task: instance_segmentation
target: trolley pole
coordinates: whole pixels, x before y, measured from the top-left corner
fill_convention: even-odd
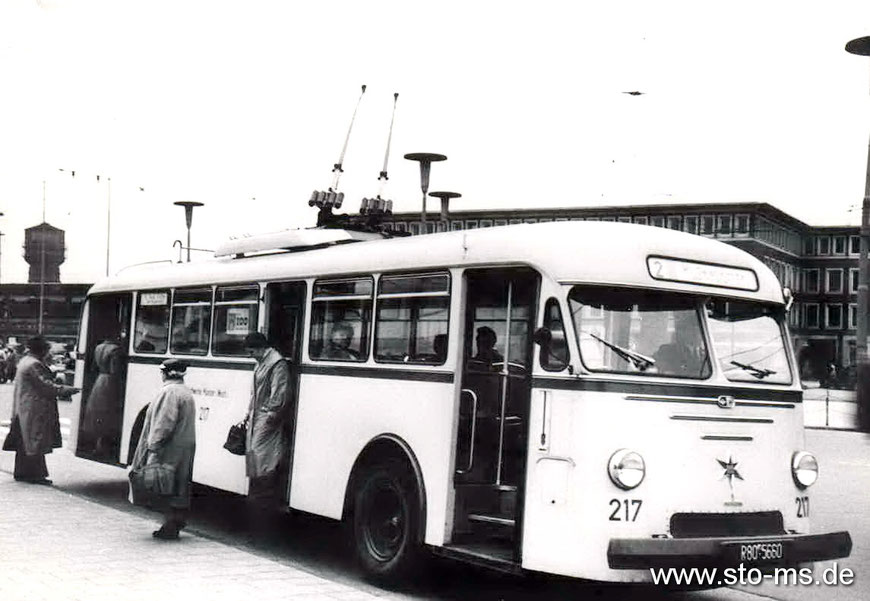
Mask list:
[[[866,173],[860,232],[859,279],[858,284],[856,338],[857,383],[856,387],[859,427],[864,431],[870,431],[870,359],[868,359],[868,312],[870,308],[868,304],[868,285],[870,285],[870,264],[868,264],[868,251],[870,251],[870,143],[868,143],[868,161]],[[870,56],[870,36],[850,40],[845,47],[846,52],[861,56]]]

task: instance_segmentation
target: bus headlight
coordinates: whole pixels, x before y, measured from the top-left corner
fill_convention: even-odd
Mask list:
[[[643,480],[645,475],[645,465],[643,459],[640,454],[628,449],[620,449],[613,454],[609,461],[608,472],[611,479],[616,486],[625,490],[636,488]]]
[[[797,486],[801,488],[806,488],[813,484],[818,478],[818,463],[814,455],[804,451],[794,452],[792,459],[792,472],[793,478]]]

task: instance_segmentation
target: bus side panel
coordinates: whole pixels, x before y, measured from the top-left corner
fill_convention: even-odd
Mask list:
[[[244,457],[231,454],[222,448],[231,425],[243,419],[247,410],[251,388],[251,373],[245,370],[208,368],[191,366],[187,371],[185,382],[192,392],[196,403],[196,431],[197,445],[192,481],[235,493],[243,494],[247,492]],[[154,399],[163,385],[157,365],[129,363],[121,454],[121,461],[129,464],[132,458],[127,456],[133,425],[141,410]]]
[[[670,517],[675,513],[782,512],[785,529],[803,533],[810,531],[807,516],[797,516],[795,498],[812,492],[798,490],[791,477],[791,453],[803,448],[802,405],[774,407],[764,406],[720,409],[716,405],[630,400],[625,393],[534,389],[533,393],[523,541],[523,568],[565,575],[608,581],[650,581],[649,570],[611,570],[607,563],[607,547],[612,538],[645,538],[670,534]],[[646,476],[639,486],[625,492],[609,479],[608,465],[611,454],[620,449],[636,450],[645,460]],[[720,462],[734,462],[741,477],[729,481]],[[763,419],[758,423],[709,421],[698,419],[730,417]],[[547,400],[546,418],[543,409],[545,392]]]
[[[393,434],[404,440],[410,447],[418,460],[424,479],[427,513],[425,543],[437,545],[444,544],[448,497],[453,471],[454,384],[450,383],[424,382],[399,379],[363,378],[303,374],[301,378],[295,442],[290,504],[292,508],[337,519],[341,519],[346,489],[354,463],[366,444],[381,434]]]
[[[77,449],[81,413],[82,409],[82,392],[71,396],[71,409],[70,413],[72,425],[70,429],[68,441],[68,448],[74,451]],[[73,385],[82,390],[84,379],[84,369],[85,361],[81,358],[76,358],[75,365],[74,380]]]

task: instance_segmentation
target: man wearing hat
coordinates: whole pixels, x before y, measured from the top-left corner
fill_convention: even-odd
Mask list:
[[[81,390],[77,388],[56,383],[49,368],[43,361],[49,350],[49,343],[41,336],[36,336],[27,341],[27,352],[17,365],[13,396],[13,406],[10,436],[14,442],[9,443],[16,452],[13,479],[36,484],[50,484],[45,455],[62,446],[57,403],[57,397],[67,397]]]
[[[155,538],[171,540],[179,539],[179,531],[186,526],[186,516],[190,506],[190,494],[195,448],[195,424],[196,410],[192,393],[184,383],[187,362],[177,359],[167,359],[160,366],[163,385],[155,400],[149,405],[131,468],[136,470],[149,463],[169,464],[175,468],[175,489],[173,495],[161,498],[164,522],[160,529],[153,532]]]
[[[290,422],[290,376],[289,367],[280,352],[269,346],[265,335],[259,332],[252,332],[245,337],[245,348],[257,361],[254,371],[252,394],[246,419],[248,423],[248,435],[246,443],[246,472],[249,479],[248,503],[249,511],[249,525],[256,535],[270,532],[267,521],[269,510],[274,510],[281,499],[281,490],[283,482],[282,468],[286,470],[286,458],[288,450],[288,438],[285,427]]]

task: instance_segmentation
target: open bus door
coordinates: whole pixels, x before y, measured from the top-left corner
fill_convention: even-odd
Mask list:
[[[288,442],[288,453],[284,464],[280,468],[282,476],[281,489],[283,493],[283,502],[289,502],[290,480],[292,466],[295,431],[299,376],[298,366],[300,362],[306,298],[306,284],[302,282],[282,282],[268,284],[266,289],[267,315],[267,338],[270,344],[279,351],[288,363],[290,372],[289,401],[294,405],[289,413],[292,417],[291,423],[285,424],[285,435]]]
[[[462,390],[458,430],[454,482],[456,494],[453,541],[455,547],[473,549],[494,558],[517,563],[520,558],[521,509],[522,505],[531,383],[531,339],[539,278],[537,272],[527,269],[470,270],[466,275],[467,291]]]
[[[118,464],[119,460],[127,369],[127,358],[132,302],[132,293],[95,295],[89,298],[87,307],[85,348],[78,350],[84,353],[83,364],[81,403],[76,443],[76,455],[106,463]]]

